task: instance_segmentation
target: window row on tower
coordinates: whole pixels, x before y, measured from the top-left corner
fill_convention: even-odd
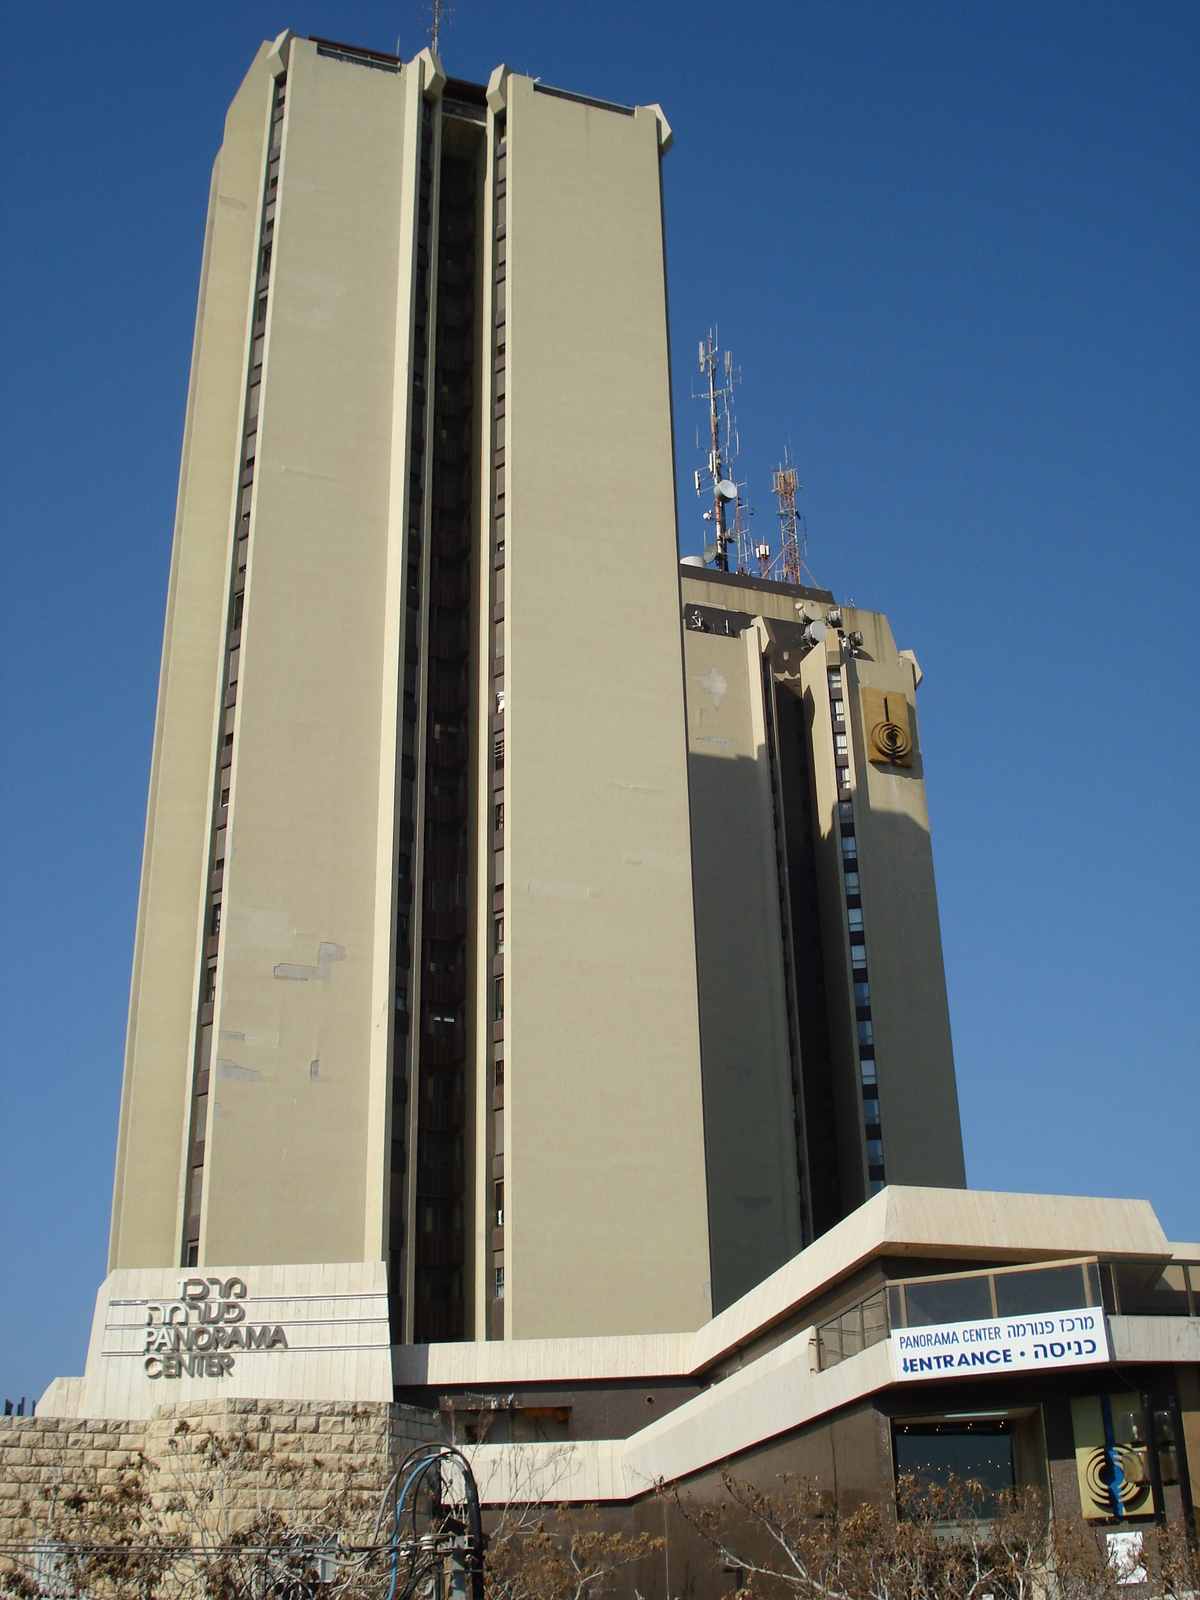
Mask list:
[[[837,776],[839,819],[845,900],[853,976],[856,1027],[869,1181],[872,1195],[883,1188],[886,1180],[878,1094],[875,1052],[856,835],[848,749],[849,722],[846,715],[842,668],[829,668],[828,679]]]

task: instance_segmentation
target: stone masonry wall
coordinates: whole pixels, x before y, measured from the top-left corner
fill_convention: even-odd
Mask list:
[[[316,1533],[342,1521],[349,1531],[372,1522],[389,1479],[408,1450],[439,1438],[437,1414],[395,1404],[232,1400],[200,1405],[162,1405],[149,1420],[122,1421],[33,1416],[0,1418],[0,1593],[13,1592],[17,1573],[32,1574],[36,1558],[29,1547],[55,1540],[80,1538],[82,1529],[106,1542],[117,1515],[135,1516],[138,1536],[224,1537],[256,1516],[276,1514],[290,1526],[311,1527]]]

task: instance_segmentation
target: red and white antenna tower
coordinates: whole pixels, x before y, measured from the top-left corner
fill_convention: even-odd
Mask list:
[[[799,586],[803,584],[805,568],[801,552],[799,521],[796,508],[796,493],[801,486],[796,468],[788,460],[786,449],[784,462],[773,474],[773,490],[779,501],[778,515],[781,523],[782,550],[780,560],[782,581]],[[805,535],[805,555],[807,552],[807,544]]]

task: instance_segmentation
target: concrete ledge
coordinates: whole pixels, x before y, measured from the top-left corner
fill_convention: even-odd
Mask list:
[[[1155,1317],[1147,1316],[1111,1316],[1108,1321],[1114,1363],[1200,1363],[1200,1318]]]

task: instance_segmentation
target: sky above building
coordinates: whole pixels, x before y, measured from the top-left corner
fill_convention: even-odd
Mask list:
[[[1200,1237],[1197,876],[1198,701],[1177,654],[1197,627],[1200,406],[1200,12],[1193,6],[584,5],[461,1],[442,40],[447,72],[482,82],[499,61],[558,86],[625,103],[661,102],[676,137],[664,171],[681,553],[702,549],[697,343],[714,324],[739,369],[737,479],[778,551],[770,475],[787,446],[800,471],[810,572],[841,599],[884,610],[926,674],[918,698],[967,1163],[972,1187],[1149,1197],[1170,1237]],[[261,39],[290,28],[411,56],[426,42],[419,4],[210,2],[203,7],[42,5],[9,10],[0,69],[0,196],[4,827],[0,1211],[0,1389],[17,1399],[83,1367],[94,1292],[104,1274],[129,983],[173,518],[209,180],[226,109]]]

